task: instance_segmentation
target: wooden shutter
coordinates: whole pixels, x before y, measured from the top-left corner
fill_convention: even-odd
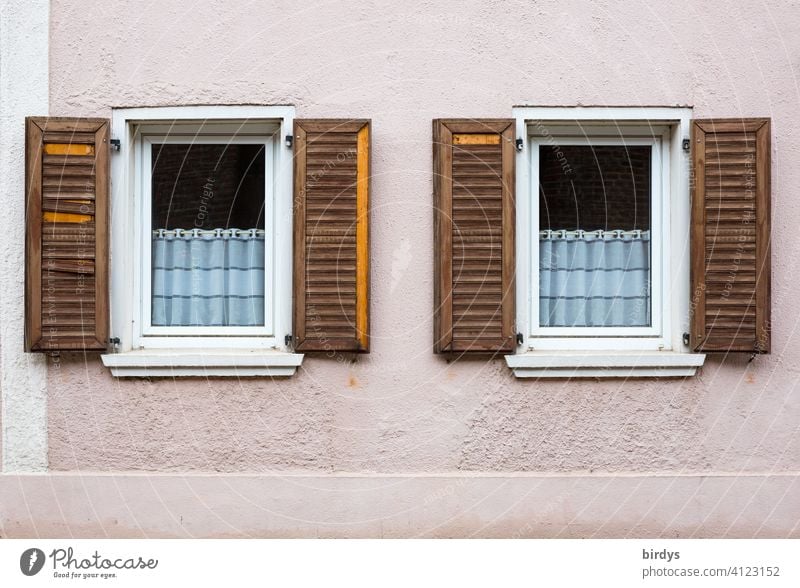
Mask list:
[[[515,329],[514,246],[515,232],[514,169],[515,153],[514,120],[439,119],[433,121],[434,223],[435,260],[434,273],[434,352],[509,352],[515,349]]]
[[[693,170],[692,227],[691,231],[693,314],[691,339],[694,350],[704,352],[737,352],[770,353],[770,119],[715,119],[692,121]]]
[[[26,290],[25,351],[48,352],[66,350],[105,351],[108,338],[108,134],[109,122],[103,119],[57,118],[27,118],[26,123]]]
[[[371,124],[369,120],[297,119],[294,126],[295,147],[294,178],[294,345],[297,351],[337,351],[369,352],[369,197]]]

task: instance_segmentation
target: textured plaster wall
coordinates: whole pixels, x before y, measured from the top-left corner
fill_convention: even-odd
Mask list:
[[[796,389],[800,367],[800,339],[796,330],[800,304],[794,293],[800,267],[800,209],[794,196],[800,177],[797,68],[800,6],[787,0],[765,4],[678,2],[656,8],[647,2],[468,2],[454,6],[430,1],[274,2],[94,2],[94,6],[54,0],[51,15],[50,114],[109,117],[114,106],[251,103],[296,105],[298,117],[368,117],[373,119],[372,312],[373,352],[353,364],[309,356],[295,377],[284,380],[114,380],[96,358],[66,357],[49,369],[49,461],[54,470],[272,471],[437,472],[458,470],[564,472],[795,472],[800,470],[800,395]],[[438,117],[509,117],[514,104],[694,105],[696,116],[771,116],[773,121],[773,355],[754,360],[709,358],[699,377],[682,380],[516,382],[502,360],[449,363],[431,354],[432,310],[431,118]]]

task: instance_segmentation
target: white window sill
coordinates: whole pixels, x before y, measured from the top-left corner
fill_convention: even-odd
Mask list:
[[[287,377],[293,375],[302,362],[304,355],[273,350],[191,349],[144,349],[117,353],[101,355],[102,363],[111,369],[112,375],[116,377],[185,377],[189,376],[268,377]]]
[[[705,354],[670,352],[632,352],[628,351],[608,352],[543,352],[539,351],[505,356],[507,364],[513,371],[516,378],[618,378],[641,377],[682,377],[695,375],[697,369],[704,364]]]

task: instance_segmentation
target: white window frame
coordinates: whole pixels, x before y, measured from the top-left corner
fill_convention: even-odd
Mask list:
[[[595,352],[618,351],[632,352],[669,351],[686,353],[691,350],[683,343],[683,333],[688,331],[690,298],[689,287],[689,239],[690,217],[689,178],[690,163],[689,154],[682,149],[683,140],[689,138],[691,108],[680,107],[515,107],[513,111],[518,139],[523,140],[517,163],[517,217],[516,278],[517,322],[523,341],[517,348],[518,355],[533,352]],[[652,327],[590,327],[568,328],[539,327],[538,309],[538,148],[539,144],[548,144],[548,137],[559,138],[570,136],[569,141],[602,141],[602,135],[633,138],[644,134],[660,141],[659,158],[662,171],[659,181],[661,196],[654,205],[652,226],[660,231],[660,238],[652,235]],[[545,135],[544,139],[532,141],[532,135]]]
[[[112,337],[120,338],[117,351],[172,349],[238,349],[288,351],[284,337],[291,332],[292,273],[292,153],[281,138],[291,134],[295,113],[292,106],[187,106],[173,107],[114,109],[112,120],[112,137],[120,141],[120,152],[113,154],[111,166],[112,191],[111,214],[111,299]],[[143,154],[148,136],[159,134],[173,136],[190,130],[199,123],[204,123],[204,129],[194,142],[220,142],[212,136],[217,133],[224,141],[261,141],[268,135],[271,154],[267,167],[269,189],[265,195],[270,212],[265,218],[266,235],[273,237],[266,253],[272,257],[272,272],[265,272],[265,280],[269,282],[264,294],[270,291],[272,311],[264,327],[151,327],[149,320],[149,303],[150,200],[150,190],[142,190],[150,171]],[[265,264],[270,265],[270,257],[265,257]],[[269,179],[270,166],[274,172]]]

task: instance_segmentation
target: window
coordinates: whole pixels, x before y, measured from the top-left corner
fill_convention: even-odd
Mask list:
[[[689,330],[690,215],[689,156],[682,144],[689,136],[691,110],[684,108],[572,108],[520,107],[514,109],[518,136],[523,142],[517,161],[516,322],[521,336],[516,355],[506,357],[518,377],[553,377],[639,375],[690,375],[703,361],[703,355],[690,354],[683,335]]]
[[[120,140],[120,151],[111,158],[112,197],[111,250],[111,333],[119,339],[114,353],[102,357],[117,375],[192,375],[291,375],[302,356],[287,353],[285,338],[291,331],[292,269],[292,152],[282,138],[291,134],[294,116],[292,107],[218,107],[120,109],[114,112],[111,136]]]
[[[110,303],[112,352],[101,357],[115,376],[292,376],[307,351],[369,353],[369,251],[370,119],[296,119],[291,106],[189,106],[115,110],[110,133],[120,148],[111,156]],[[107,257],[108,247],[102,244],[98,258]]]
[[[692,119],[690,107],[514,107],[512,119],[452,118],[433,120],[434,294],[434,352],[454,356],[465,354],[502,355],[517,377],[569,377],[690,376],[703,364],[706,351],[769,353],[769,249],[769,119]],[[690,199],[690,176],[694,173],[694,199]]]

